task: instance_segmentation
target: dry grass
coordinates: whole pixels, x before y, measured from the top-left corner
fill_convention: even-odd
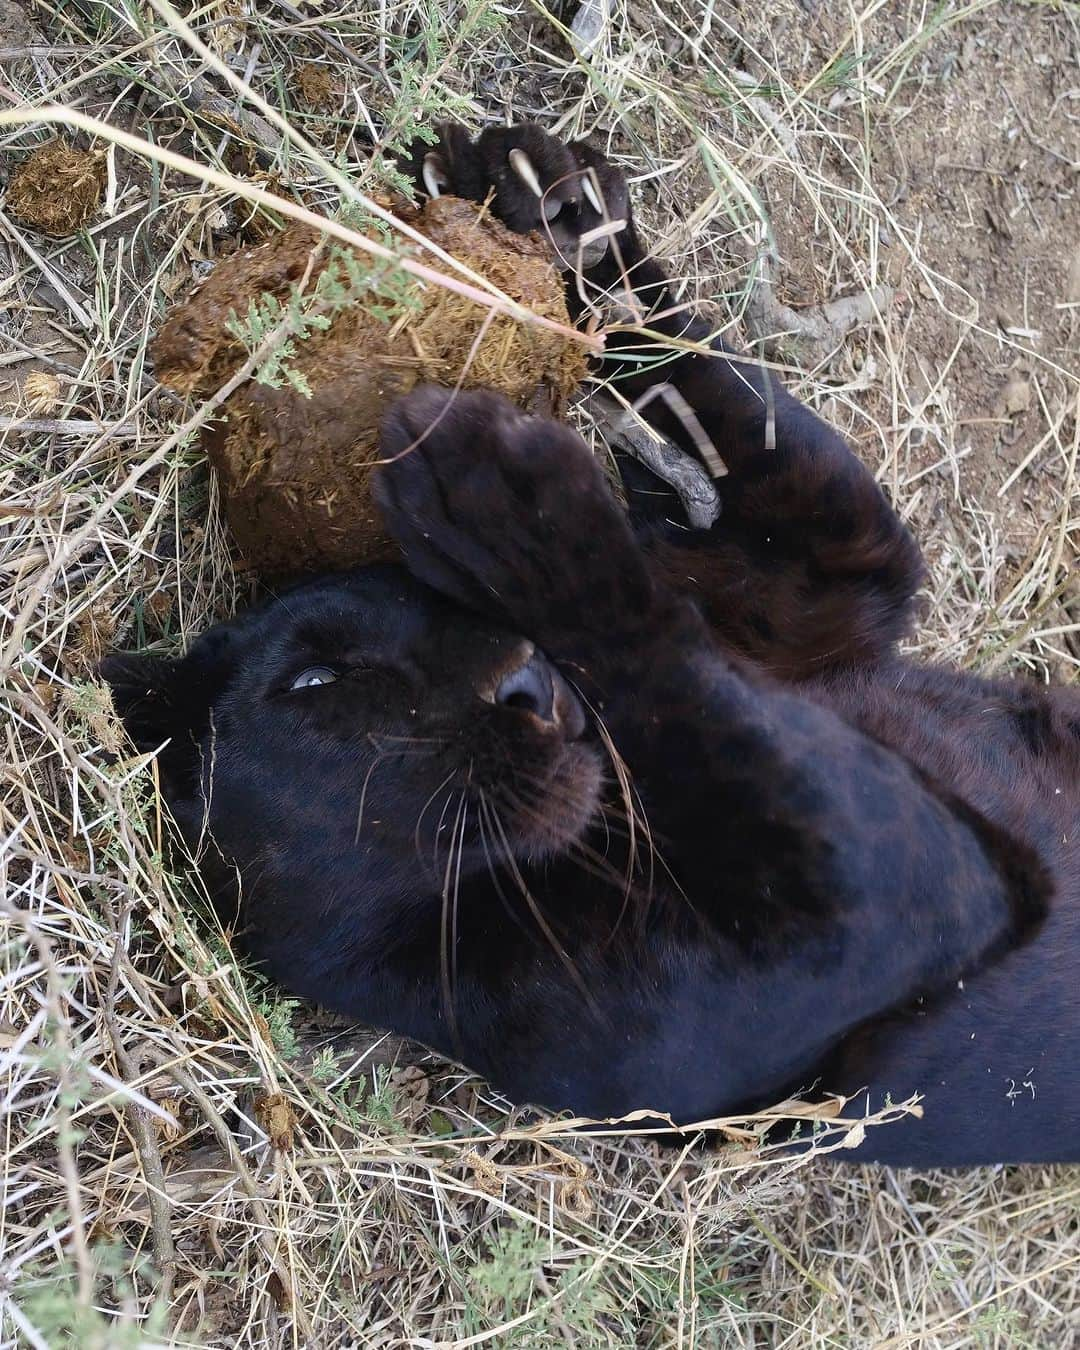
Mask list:
[[[945,345],[928,349],[902,300],[833,351],[801,348],[799,390],[847,430],[929,544],[934,590],[919,649],[983,667],[1006,663],[1065,678],[1078,663],[1067,585],[1078,541],[1076,374],[1059,350],[998,328],[923,254],[919,222],[890,207],[874,177],[872,148],[934,47],[1019,4],[897,4],[897,30],[886,44],[865,15],[841,9],[840,43],[811,80],[798,76],[726,6],[679,0],[618,6],[587,62],[575,57],[539,4],[464,5],[208,0],[189,19],[214,56],[263,101],[245,101],[188,45],[163,6],[39,3],[0,57],[0,106],[63,104],[207,167],[200,180],[101,139],[107,169],[101,213],[75,236],[50,240],[0,213],[0,395],[0,793],[4,1207],[0,1222],[0,1345],[431,1346],[1060,1347],[1080,1343],[1080,1175],[1072,1168],[922,1176],[773,1159],[754,1148],[755,1123],[718,1153],[661,1149],[647,1139],[581,1137],[563,1122],[526,1123],[478,1082],[434,1058],[395,1061],[389,1046],[287,1003],[239,969],[203,912],[193,878],[167,870],[152,765],[129,759],[92,664],[110,644],[175,649],[243,598],[215,517],[214,489],[191,433],[207,409],[184,407],[156,387],[144,355],[166,305],[253,216],[252,186],[282,193],[319,212],[336,207],[344,175],[364,187],[372,138],[389,142],[446,110],[475,124],[512,108],[560,133],[594,135],[632,175],[640,218],[691,299],[715,300],[719,320],[755,319],[773,246],[765,202],[790,202],[814,247],[813,299],[884,292],[886,237],[921,311],[938,315]],[[975,449],[954,407],[958,362],[989,331],[1007,363],[1021,357],[1032,399],[1027,467],[994,469],[993,491],[978,494],[964,477]],[[0,129],[0,164],[8,168],[55,131],[36,123]],[[1009,504],[1034,491],[1042,527],[1017,542]],[[1075,19],[1062,4],[1037,16],[1075,44]],[[300,134],[287,140],[266,109]]]

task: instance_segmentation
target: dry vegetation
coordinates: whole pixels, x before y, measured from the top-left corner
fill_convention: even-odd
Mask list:
[[[166,859],[152,764],[129,759],[93,663],[111,645],[172,650],[244,599],[194,432],[209,410],[160,391],[145,356],[165,308],[227,250],[273,226],[254,198],[264,189],[318,212],[337,212],[348,181],[367,187],[373,143],[394,143],[431,118],[537,117],[555,133],[592,135],[630,172],[641,222],[691,297],[795,368],[798,390],[846,430],[928,544],[934,578],[919,650],[972,665],[1074,679],[1080,648],[1078,441],[1080,18],[1069,3],[786,0],[743,8],[729,0],[637,0],[594,7],[604,23],[587,54],[566,41],[573,4],[553,14],[531,1],[207,0],[180,19],[160,1],[0,0],[0,418],[0,920],[2,924],[3,1212],[0,1218],[0,1344],[107,1346],[1063,1347],[1080,1344],[1080,1172],[1024,1168],[922,1176],[781,1160],[755,1148],[755,1122],[718,1151],[662,1149],[648,1139],[580,1137],[564,1123],[523,1118],[464,1073],[292,1005],[240,969],[201,908],[194,879]],[[69,235],[48,234],[19,212],[18,165],[59,134],[92,159],[98,209]],[[180,172],[168,155],[190,157],[204,172]],[[80,115],[114,128],[91,137]]]

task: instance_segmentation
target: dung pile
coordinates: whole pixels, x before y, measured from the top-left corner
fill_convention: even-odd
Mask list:
[[[5,201],[12,214],[25,224],[50,235],[63,236],[71,233],[88,222],[98,210],[103,194],[106,178],[105,156],[102,152],[77,150],[61,138],[35,149],[12,173]]]
[[[248,565],[269,577],[345,567],[397,553],[384,532],[371,498],[370,474],[377,457],[378,426],[389,403],[421,381],[498,389],[526,409],[557,414],[585,371],[582,346],[553,331],[519,323],[432,283],[411,285],[403,303],[387,307],[374,291],[335,310],[328,328],[308,331],[288,356],[289,375],[277,388],[249,379],[224,404],[225,420],[208,436],[208,451],[218,473],[227,517]],[[223,260],[200,289],[169,315],[152,346],[158,379],[177,392],[205,397],[218,389],[248,358],[248,349],[226,325],[269,295],[285,305],[305,276],[304,296],[309,296],[336,254],[310,227],[292,226],[261,246]],[[531,310],[567,325],[562,281],[539,238],[513,234],[469,203],[445,196],[401,216],[448,252]],[[294,386],[310,389],[309,399]]]

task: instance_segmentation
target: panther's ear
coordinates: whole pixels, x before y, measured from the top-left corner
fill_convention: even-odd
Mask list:
[[[138,750],[148,752],[164,746],[159,762],[167,790],[177,794],[189,790],[197,779],[200,760],[199,745],[209,728],[213,709],[236,663],[239,625],[222,625],[199,638],[184,657],[174,660],[133,653],[117,653],[104,658],[98,672],[111,689],[114,705]]]
[[[156,748],[189,727],[192,709],[188,700],[178,701],[182,685],[178,678],[178,669],[184,662],[132,653],[115,653],[106,657],[99,666],[99,674],[110,688],[114,705],[132,741],[141,752]]]

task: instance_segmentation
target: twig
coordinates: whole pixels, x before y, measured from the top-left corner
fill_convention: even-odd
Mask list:
[[[66,57],[83,55],[86,48],[70,44],[62,44],[50,45],[43,42],[21,46],[0,47],[0,64],[28,59],[36,56],[51,57]]]
[[[684,429],[693,441],[696,450],[714,479],[727,476],[728,470],[715,445],[704,429],[696,413],[675,385],[669,382],[663,382],[652,386],[635,401],[634,407],[636,412],[658,398],[666,404],[669,410],[681,423]]]
[[[272,157],[281,147],[281,138],[265,119],[245,108],[237,107],[215,89],[206,75],[180,76],[168,68],[163,59],[154,60],[155,73],[161,88],[146,84],[146,92],[160,104],[166,105],[174,101],[188,111],[215,121],[215,125],[220,126],[222,122],[231,123],[247,134],[267,156]],[[151,46],[160,46],[162,35],[158,34]],[[132,24],[133,31],[139,32],[136,26]]]
[[[790,344],[801,351],[803,359],[823,360],[852,329],[869,322],[889,308],[897,294],[892,286],[880,285],[861,293],[797,311],[777,300],[774,292],[775,257],[767,248],[759,255],[758,270],[744,314],[745,328],[752,341],[761,342],[766,351],[773,354]]]
[[[18,434],[67,434],[87,436],[102,434],[112,437],[138,435],[139,429],[135,422],[128,421],[105,424],[86,419],[37,419],[14,416],[0,415],[0,434],[7,432]]]
[[[623,406],[608,394],[596,391],[585,400],[585,408],[608,442],[625,450],[676,492],[692,529],[708,530],[719,516],[721,508],[719,495],[713,480],[692,457],[647,425],[634,408],[622,401]]]

